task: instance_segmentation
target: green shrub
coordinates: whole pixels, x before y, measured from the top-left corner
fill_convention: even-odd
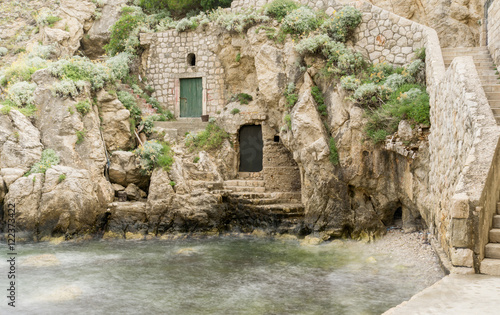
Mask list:
[[[333,18],[325,20],[321,27],[333,40],[341,42],[346,42],[352,34],[355,28],[361,23],[362,13],[358,10],[351,6],[345,6],[339,11],[334,13]]]
[[[9,87],[7,91],[7,98],[12,102],[14,106],[22,107],[26,106],[30,106],[34,104],[34,92],[37,86],[37,84],[24,81],[18,82]]]
[[[311,90],[311,94],[313,97],[317,105],[317,108],[321,116],[326,116],[328,115],[327,110],[327,108],[324,102],[324,98],[321,91],[320,90],[317,86],[313,86]]]
[[[220,148],[225,139],[229,139],[229,134],[224,130],[214,123],[209,123],[204,131],[201,131],[194,135],[192,134],[188,134],[185,140],[185,144],[191,151],[212,150]]]
[[[84,129],[80,131],[76,131],[76,133],[77,139],[76,144],[81,144],[84,140],[87,132],[88,131]]]
[[[199,163],[197,162],[201,159],[199,158],[201,157],[197,156],[193,159],[193,163]]]
[[[234,115],[240,112],[241,111],[237,108],[233,108],[230,113]]]
[[[106,59],[106,64],[111,71],[111,74],[113,78],[117,80],[121,80],[126,77],[129,73],[129,64],[131,61],[132,55],[126,52],[122,52],[112,57],[107,60]]]
[[[67,97],[77,97],[80,93],[84,91],[84,88],[87,83],[85,82],[87,81],[75,81],[77,82],[70,80],[62,80],[58,82],[56,82],[52,85],[52,89],[54,96]]]
[[[174,187],[176,184],[176,182],[174,181],[170,181],[169,184],[170,186]]]
[[[54,150],[50,149],[47,149],[42,152],[41,160],[33,165],[29,171],[26,175],[27,176],[31,174],[38,173],[45,173],[47,169],[48,169],[59,164],[60,160],[59,157]]]
[[[241,54],[238,52],[235,59],[236,62],[240,62],[241,58]]]
[[[353,91],[357,89],[360,85],[361,84],[361,80],[357,79],[354,75],[349,75],[351,76],[343,76],[340,81],[342,88],[348,91]]]
[[[4,47],[0,47],[0,57],[1,57],[7,54],[8,53],[8,49]]]
[[[384,80],[394,72],[399,70],[400,69],[395,69],[390,65],[384,62],[380,63],[378,63],[372,66],[368,69],[369,76],[369,80],[375,83],[378,83]]]
[[[301,40],[295,47],[295,49],[299,54],[304,55],[307,53],[311,54],[315,54],[320,52],[323,47],[330,41],[330,38],[325,34],[321,34],[317,35],[311,36]],[[329,56],[324,56],[327,57]]]
[[[142,131],[147,135],[151,135],[152,131],[152,130],[154,127],[154,121],[158,121],[162,120],[162,119],[161,115],[151,115],[144,119],[142,120],[139,125],[139,128],[143,127]]]
[[[426,56],[426,51],[425,47],[421,47],[423,48],[420,48],[415,51],[416,55],[416,58],[420,59],[421,61],[425,62]]]
[[[265,23],[269,21],[269,17],[261,14],[254,9],[251,8],[240,11],[236,13],[231,13],[219,8],[209,13],[208,18],[216,24],[223,28],[227,31],[242,33],[252,26],[258,23]]]
[[[3,105],[1,109],[0,108],[0,113],[4,115],[8,115],[10,112],[12,108],[11,106],[7,105]]]
[[[284,94],[286,98],[286,105],[284,105],[288,108],[290,108],[294,106],[298,100],[298,96],[295,92],[295,84],[292,82],[288,84]]]
[[[161,167],[168,172],[174,161],[173,154],[169,144],[154,140],[152,141],[148,141],[134,151],[134,153],[139,159],[141,167],[141,171],[145,174],[151,174],[155,167]]]
[[[26,55],[17,57],[19,58],[8,67],[3,70],[3,75],[0,75],[0,84],[3,86],[11,85],[17,82],[25,81],[29,82],[33,73],[41,69],[46,68],[49,62],[39,57],[34,57],[30,58]]]
[[[388,76],[384,84],[384,86],[394,91],[394,90],[398,89],[401,85],[405,84],[406,81],[404,76],[400,74],[395,73]]]
[[[383,86],[377,85],[374,83],[365,83],[367,84],[360,85],[355,91],[351,98],[353,100],[359,105],[363,107],[367,107],[371,108],[376,107],[387,99],[391,90]]]
[[[230,100],[231,102],[238,101],[239,101],[240,104],[248,104],[251,100],[252,102],[253,98],[251,95],[244,93],[240,93],[236,95],[233,95]]]
[[[83,100],[76,103],[75,107],[78,112],[84,116],[91,111],[91,106],[89,101],[87,100]]]
[[[111,31],[110,40],[108,44],[104,46],[104,48],[108,54],[112,56],[118,53],[126,51],[130,53],[134,53],[139,46],[139,42],[136,34],[141,23],[144,23],[144,14],[132,14],[135,12],[128,12],[125,10],[119,20],[111,27]]]
[[[332,137],[331,136],[329,143],[329,152],[330,150],[329,158],[330,162],[334,165],[338,165],[339,163],[339,157],[335,139]]]
[[[66,175],[64,174],[60,174],[58,178],[58,183],[60,183],[64,181],[66,179]]]
[[[284,17],[282,24],[283,29],[286,33],[297,34],[307,34],[317,29],[318,27],[318,20],[316,15],[314,11],[307,7],[300,7],[294,10]]]
[[[45,11],[43,12],[37,16],[36,21],[39,26],[47,25],[50,27],[54,26],[55,23],[61,20],[61,18],[60,17],[51,15],[49,12]]]
[[[285,114],[284,119],[284,121],[288,127],[288,128],[290,131],[292,127],[291,122],[291,115],[289,114]]]
[[[133,95],[126,91],[118,91],[117,94],[118,98],[125,108],[129,110],[131,118],[137,121],[141,119],[142,112],[140,108],[139,108],[137,104],[136,99]]]
[[[114,81],[114,77],[112,75],[112,70],[105,65],[104,63],[92,61],[84,57],[74,56],[70,59],[62,59],[49,65],[47,68],[52,75],[63,80],[70,80],[76,83],[83,81],[90,82],[92,90],[96,91],[104,87],[105,83]]]
[[[274,18],[280,22],[281,22],[284,17],[294,10],[298,9],[299,8],[299,4],[291,0],[274,0],[265,6],[264,10],[264,14],[273,18]]]

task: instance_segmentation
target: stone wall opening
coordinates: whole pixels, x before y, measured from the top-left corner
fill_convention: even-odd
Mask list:
[[[243,125],[239,131],[240,157],[239,172],[258,172],[262,171],[263,167],[263,146],[262,129],[261,125]]]
[[[187,64],[190,66],[196,66],[196,55],[193,53],[189,53],[187,56]]]

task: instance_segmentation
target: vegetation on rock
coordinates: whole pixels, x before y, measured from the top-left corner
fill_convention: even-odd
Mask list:
[[[30,174],[41,173],[45,173],[47,169],[48,169],[59,164],[60,160],[59,157],[54,150],[50,149],[45,149],[42,153],[40,161],[34,164],[31,168],[25,175],[25,176],[29,176]]]
[[[147,175],[151,175],[154,168],[159,167],[163,168],[164,170],[169,171],[174,161],[173,152],[171,149],[169,144],[164,142],[159,142],[155,140],[145,142],[142,146],[140,146],[133,152],[139,159],[140,163],[142,172]]]
[[[229,134],[224,130],[214,123],[213,122],[208,124],[205,130],[201,131],[196,134],[188,133],[185,139],[185,143],[186,147],[193,151],[199,151],[204,150],[208,151],[220,148],[224,141],[229,138]]]

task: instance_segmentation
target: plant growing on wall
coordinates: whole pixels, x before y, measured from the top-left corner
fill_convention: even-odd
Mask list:
[[[139,159],[141,167],[141,172],[150,176],[155,167],[162,167],[165,171],[169,171],[174,161],[174,154],[169,144],[164,142],[159,142],[155,140],[144,142],[144,145],[138,147],[134,152],[134,153]]]
[[[60,160],[59,157],[54,150],[50,149],[45,149],[42,153],[40,161],[35,163],[31,168],[25,175],[25,176],[29,176],[30,174],[39,173],[45,173],[47,169],[48,169],[59,164]]]
[[[276,19],[277,21],[281,22],[283,18],[289,14],[289,13],[298,8],[299,8],[299,4],[291,0],[275,0],[267,4],[264,8],[264,14]]]
[[[196,134],[188,133],[185,139],[185,143],[186,147],[190,149],[190,151],[199,151],[204,150],[208,151],[220,148],[225,140],[229,138],[229,134],[223,129],[214,123],[209,123],[204,131],[201,131]]]

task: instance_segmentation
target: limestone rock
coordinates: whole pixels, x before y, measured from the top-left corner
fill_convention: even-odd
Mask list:
[[[101,18],[95,20],[85,36],[82,39],[82,44],[85,55],[90,58],[94,58],[104,54],[103,46],[109,42],[111,32],[110,31],[111,26],[119,19],[122,7],[127,4],[127,0],[108,0],[102,8]]]
[[[149,180],[147,176],[141,174],[140,169],[140,165],[137,160],[135,155],[133,152],[121,151],[114,151],[111,155],[111,163],[109,171],[109,175],[111,182],[119,184],[125,187],[132,183],[138,186],[143,189],[147,188]]]
[[[404,120],[401,120],[398,126],[398,134],[401,139],[405,141],[408,141],[412,139],[413,138],[413,134],[411,125],[408,121]]]
[[[255,67],[257,72],[257,76],[259,91],[264,100],[269,103],[273,102],[277,102],[282,95],[282,92],[286,82],[286,76],[283,69],[283,55],[281,51],[270,45],[264,44],[255,58]]]
[[[127,199],[133,201],[139,201],[146,196],[145,192],[140,189],[139,187],[132,183],[130,184],[129,184],[125,190],[125,192],[127,195]]]
[[[108,150],[112,151],[119,150],[128,150],[133,148],[134,143],[131,134],[129,118],[130,117],[130,113],[119,100],[102,89],[97,95],[98,105],[101,110],[103,136]]]
[[[44,45],[52,45],[56,48],[58,56],[72,56],[79,49],[81,40],[84,33],[84,26],[85,22],[91,19],[95,11],[96,7],[94,3],[85,1],[69,0],[63,0],[58,10],[54,13],[50,12],[52,14],[62,18],[51,27],[47,26],[42,27],[40,31],[42,35],[42,40]]]
[[[28,171],[31,166],[41,158],[42,144],[40,141],[40,133],[25,116],[16,110],[11,109],[9,113],[5,115],[0,115],[0,168],[19,168]],[[4,107],[0,105],[0,108]]]
[[[1,169],[0,174],[3,178],[3,180],[5,183],[7,189],[9,189],[10,185],[25,174],[27,172],[22,169],[16,168],[5,168]]]
[[[147,204],[144,202],[116,202],[111,204],[110,210],[111,214],[108,220],[108,231],[113,233],[124,236],[129,233],[138,233],[142,235],[146,234],[148,230],[147,222],[146,209]],[[126,238],[131,238],[130,236]]]

